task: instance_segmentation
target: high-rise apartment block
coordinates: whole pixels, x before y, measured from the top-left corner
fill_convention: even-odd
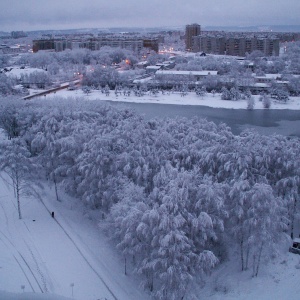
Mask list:
[[[192,52],[203,52],[207,53],[224,55],[241,56],[246,56],[247,53],[251,53],[252,51],[257,50],[261,51],[265,56],[279,56],[279,39],[276,35],[272,34],[250,33],[228,32],[204,32],[199,35],[193,37],[192,48]]]
[[[193,47],[193,37],[200,35],[201,31],[201,29],[200,25],[195,23],[196,24],[186,25],[185,37],[186,45],[186,50],[188,51],[192,51]]]

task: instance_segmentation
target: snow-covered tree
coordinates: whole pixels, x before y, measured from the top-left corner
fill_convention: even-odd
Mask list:
[[[232,100],[232,95],[228,89],[224,87],[223,87],[221,91],[221,99],[224,100]]]
[[[87,86],[82,86],[82,91],[87,95],[89,95],[91,92],[91,87]]]
[[[270,108],[272,103],[270,97],[267,95],[265,94],[260,97],[260,101],[262,101],[263,107],[267,109],[269,109]]]
[[[203,86],[200,88],[201,87],[196,87],[195,91],[197,96],[201,97],[203,99],[204,96],[206,95],[207,91],[205,86]]]
[[[38,169],[36,164],[33,163],[30,152],[29,152],[21,139],[15,138],[13,140],[1,143],[0,168],[2,170],[10,177],[15,194],[17,202],[17,207],[19,219],[23,218],[22,217],[21,206],[21,195],[25,196],[29,194],[34,192],[33,186],[31,181],[34,174],[37,174]]]
[[[244,270],[248,269],[250,262],[252,256],[253,276],[257,276],[263,253],[266,253],[267,257],[271,253],[275,253],[277,242],[283,235],[283,233],[286,229],[286,220],[282,220],[282,200],[274,195],[274,192],[270,186],[264,183],[257,183],[253,186],[250,185],[248,180],[242,179],[234,183],[229,194],[230,198],[230,215],[231,231],[233,235],[238,243],[239,247],[241,262],[241,269]]]
[[[14,95],[12,94],[17,94],[17,90],[15,90],[14,85],[16,84],[16,80],[10,77],[5,75],[6,74],[0,74],[0,95],[5,96]]]
[[[29,88],[33,85],[34,85],[38,88],[44,89],[47,86],[51,83],[51,80],[48,74],[44,71],[35,71],[29,74],[21,74],[20,82],[21,82],[23,86]]]
[[[289,93],[285,90],[283,88],[277,87],[272,89],[270,94],[271,98],[278,100],[278,101],[286,103],[289,99]]]
[[[282,218],[282,206],[281,199],[274,196],[274,193],[272,189],[269,185],[256,183],[246,194],[246,198],[247,204],[245,203],[248,207],[246,213],[246,218],[243,224],[245,236],[247,238],[247,242],[251,249],[252,257],[253,276],[257,276],[263,255],[270,257],[270,253],[276,253],[278,241],[283,237],[283,233],[286,229],[287,225]]]
[[[119,81],[119,75],[117,71],[113,68],[104,66],[97,65],[91,72],[86,73],[84,77],[83,76],[83,80],[82,85],[93,86],[91,85],[97,86],[101,86],[103,87],[107,85],[114,87]]]
[[[247,109],[249,110],[253,110],[255,105],[255,101],[253,97],[251,95],[250,98],[247,98]]]
[[[19,114],[18,110],[16,106],[20,104],[15,99],[11,99],[11,101],[3,102],[2,105],[0,104],[1,111],[0,112],[0,128],[2,128],[5,132],[9,140],[13,138],[19,137],[22,126],[20,123],[20,120],[18,120]]]

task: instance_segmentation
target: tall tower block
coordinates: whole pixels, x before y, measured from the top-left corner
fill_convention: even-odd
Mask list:
[[[191,51],[192,49],[193,40],[192,37],[200,35],[201,31],[201,29],[200,25],[195,23],[196,24],[186,25],[185,37],[186,47],[187,52],[188,51]]]

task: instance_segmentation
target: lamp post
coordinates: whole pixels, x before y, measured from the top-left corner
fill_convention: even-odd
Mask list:
[[[72,290],[72,299],[73,297],[73,293],[74,283],[71,283],[70,286]]]

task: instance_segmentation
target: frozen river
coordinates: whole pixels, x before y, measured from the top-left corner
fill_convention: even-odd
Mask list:
[[[167,117],[172,118],[178,116],[189,118],[196,116],[212,121],[218,124],[223,122],[232,128],[233,133],[238,134],[245,129],[250,128],[254,129],[263,134],[268,135],[275,133],[290,136],[296,136],[300,137],[300,110],[282,110],[276,109],[272,110],[255,110],[251,111],[244,109],[234,109],[214,108],[203,106],[174,105],[166,104],[133,103],[113,102],[109,102],[109,104],[122,108],[126,107],[134,109],[138,113],[142,115],[146,118],[162,118]]]

